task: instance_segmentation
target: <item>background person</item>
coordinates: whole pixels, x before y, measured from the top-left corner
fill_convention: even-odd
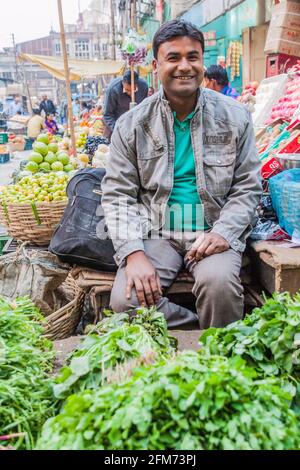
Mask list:
[[[27,134],[28,138],[32,141],[34,141],[38,136],[45,128],[44,118],[41,117],[39,109],[33,109],[33,116],[29,119],[27,127]]]
[[[86,102],[84,102],[84,101],[80,103],[80,118],[84,119],[88,119],[89,117],[90,110]]]
[[[53,113],[48,113],[45,120],[45,126],[48,132],[53,135],[57,134],[59,132],[59,128],[55,120],[55,117]]]
[[[23,108],[20,96],[15,96],[14,100],[13,100],[9,103],[7,107],[7,111],[8,117],[12,117],[16,115],[17,114],[22,114],[23,110]]]
[[[131,101],[131,70],[125,72],[124,76],[114,79],[109,86],[105,95],[104,118],[104,122],[107,128],[105,137],[110,138],[116,123],[119,117],[129,110]],[[134,72],[135,100],[137,104],[141,103],[148,95],[148,86],[146,81],[140,78],[137,72]]]
[[[72,105],[73,115],[75,118],[79,118],[80,112],[80,102],[78,98],[77,98],[73,101]]]
[[[42,100],[39,107],[40,113],[42,113],[42,111],[45,115],[46,116],[50,114],[56,115],[56,109],[54,104],[52,100],[48,99],[47,95],[46,94],[42,96]]]
[[[212,65],[208,67],[204,73],[204,87],[215,91],[221,93],[226,96],[229,96],[236,99],[240,96],[238,92],[233,88],[229,86],[229,81],[227,71],[220,65]]]

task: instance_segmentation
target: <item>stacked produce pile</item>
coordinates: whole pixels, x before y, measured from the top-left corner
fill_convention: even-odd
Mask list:
[[[253,81],[246,85],[243,90],[241,96],[238,97],[237,100],[246,105],[247,105],[250,112],[254,112],[255,111],[256,97],[256,91],[259,85],[258,81]]]
[[[17,184],[4,187],[0,193],[0,204],[4,207],[8,204],[20,204],[24,203],[26,204],[36,202],[67,201],[66,191],[66,187],[69,180],[68,176],[65,174],[59,175],[55,173],[49,173],[51,174],[40,175],[24,176]]]
[[[106,138],[102,137],[98,136],[100,137],[88,137],[85,147],[85,151],[90,155],[93,156],[96,151],[101,144],[109,145],[107,144],[109,143],[108,140]]]
[[[24,170],[32,173],[43,172],[47,173],[51,171],[58,172],[64,171],[65,172],[69,172],[73,171],[76,167],[75,163],[72,163],[66,151],[59,151],[58,143],[54,142],[49,142],[48,134],[42,134],[38,136],[33,146],[33,151],[30,155],[28,159],[29,161]]]
[[[266,124],[272,123],[275,119],[282,118],[290,121],[298,108],[300,104],[300,69],[299,71],[291,75],[288,80],[282,95],[277,102],[272,108],[271,114],[269,118],[266,122]]]
[[[1,359],[0,376],[0,440],[3,446],[13,444],[14,448],[25,448],[30,449],[34,446],[35,440],[45,420],[54,413],[54,402],[48,375],[52,368],[52,363],[54,358],[51,343],[42,337],[43,327],[42,328],[43,317],[29,299],[22,298],[11,304],[0,298],[0,355]]]
[[[69,365],[63,369],[56,380],[54,390],[57,398],[62,399],[60,414],[46,421],[37,445],[38,449],[114,449],[130,450],[239,449],[297,449],[300,445],[298,413],[300,407],[295,399],[299,380],[300,344],[300,295],[292,299],[286,294],[269,299],[262,309],[257,309],[244,320],[222,329],[211,329],[203,335],[203,348],[198,352],[185,352],[174,356],[163,315],[158,313],[157,322],[153,322],[154,311],[142,311],[149,317],[137,316],[134,321],[126,314],[119,314],[101,323],[74,354]],[[142,354],[137,362],[134,340],[138,342],[138,347]],[[142,328],[146,327],[152,338],[146,340],[145,331],[136,328],[138,324]],[[149,362],[149,351],[157,352]],[[97,340],[96,333],[101,335]]]
[[[20,135],[10,134],[8,139],[9,143],[9,148],[11,152],[18,151],[23,151],[25,147],[25,140],[24,136]]]

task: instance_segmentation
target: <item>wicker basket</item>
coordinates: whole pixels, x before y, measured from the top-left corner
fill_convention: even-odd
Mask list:
[[[29,241],[38,246],[45,246],[49,244],[53,233],[56,227],[59,223],[61,219],[67,204],[67,201],[62,201],[60,202],[52,202],[38,203],[33,205],[27,204],[8,204],[5,208],[0,202],[0,223],[6,227],[9,235],[18,240],[25,241]]]
[[[84,301],[84,291],[80,288],[78,286],[74,278],[70,274],[62,286],[65,296],[68,303],[57,311],[46,317],[46,323],[44,327],[44,336],[53,341],[67,338],[73,335],[75,331],[80,319]]]

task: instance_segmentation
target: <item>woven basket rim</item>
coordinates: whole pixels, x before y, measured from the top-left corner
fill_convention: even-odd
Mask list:
[[[70,273],[67,278],[63,283],[67,291],[72,291],[74,298],[65,305],[45,318],[45,323],[43,324],[44,330],[44,336],[53,340],[66,338],[72,335],[79,321],[84,299],[84,292],[78,285],[76,281]]]

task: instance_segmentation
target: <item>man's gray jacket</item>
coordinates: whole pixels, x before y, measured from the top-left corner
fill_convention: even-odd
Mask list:
[[[143,241],[154,224],[158,230],[163,224],[169,196],[172,190],[174,174],[175,139],[173,130],[174,116],[162,90],[148,98],[135,108],[120,117],[113,133],[106,175],[102,185],[103,194],[102,202],[108,227],[116,252],[115,258],[118,265],[131,253],[144,249]],[[246,107],[231,98],[207,89],[201,89],[194,116],[191,121],[191,136],[195,162],[197,188],[204,207],[205,219],[212,232],[220,234],[235,251],[244,251],[246,238],[250,234],[255,218],[255,214],[261,193],[260,165],[255,142],[251,116]]]

